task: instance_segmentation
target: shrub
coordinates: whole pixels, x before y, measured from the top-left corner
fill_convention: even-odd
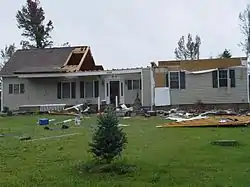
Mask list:
[[[5,106],[3,107],[3,111],[1,112],[6,113],[9,111],[9,107]]]
[[[8,110],[10,111],[7,111],[7,116],[12,116],[13,115],[12,111]]]
[[[90,152],[92,153],[94,157],[102,162],[111,163],[116,157],[120,156],[127,142],[127,138],[126,135],[120,127],[118,126],[119,122],[118,118],[112,110],[113,109],[108,109],[105,113],[98,116],[98,121],[97,128],[94,133],[92,138],[92,142],[90,143],[89,144],[90,148]]]

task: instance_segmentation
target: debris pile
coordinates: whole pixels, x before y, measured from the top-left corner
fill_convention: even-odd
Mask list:
[[[162,113],[165,119],[170,120],[172,121],[156,127],[219,127],[221,126],[224,127],[247,126],[250,124],[250,116],[245,115],[241,115],[231,110],[225,110],[209,111],[202,113],[199,114],[195,113],[191,113],[183,111],[179,111],[178,109],[171,109],[171,110],[164,113]]]

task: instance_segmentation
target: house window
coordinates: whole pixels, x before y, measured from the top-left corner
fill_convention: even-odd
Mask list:
[[[231,87],[236,87],[236,81],[235,74],[235,70],[234,69],[230,69],[229,71],[229,75],[231,82]]]
[[[170,84],[170,88],[173,89],[179,89],[179,72],[170,72],[170,82],[169,80]]]
[[[169,78],[168,73],[166,73],[165,78],[165,87],[169,87]]]
[[[94,81],[94,92],[95,98],[99,97],[99,81]]]
[[[216,70],[212,72],[212,78],[213,88],[226,87],[228,87],[230,85],[230,87],[236,87],[236,85],[235,70],[233,69],[222,69],[220,70]],[[227,81],[229,81],[230,78],[230,83]],[[227,84],[229,83],[229,85]]]
[[[20,94],[23,94],[25,91],[24,84],[20,84]]]
[[[108,86],[109,88],[109,83],[106,83],[106,94],[107,98],[109,95],[109,91]]]
[[[121,82],[121,90],[120,88],[121,92],[121,96],[123,96],[123,82]]]
[[[93,96],[93,81],[87,81],[89,82],[85,82],[85,97],[88,98],[92,98]]]
[[[62,96],[61,92],[62,93],[61,85],[60,81],[57,85],[57,98],[60,99],[61,99],[61,94]]]
[[[127,84],[128,90],[136,90],[141,89],[141,80],[127,80]]]
[[[95,97],[95,98],[99,97],[99,81],[95,80],[96,81],[80,81],[80,98],[91,98]]]
[[[72,99],[76,98],[76,83],[74,82],[61,82],[57,84],[57,98],[60,99],[67,99],[74,98]]]
[[[165,78],[166,80],[166,87],[169,87],[169,85],[171,89],[185,89],[186,87],[186,77],[185,72],[169,72],[169,74],[167,73]]]
[[[80,98],[84,98],[85,87],[84,82],[85,81],[81,81],[80,84]]]
[[[228,75],[228,71],[226,70],[219,70],[219,87],[227,87]]]
[[[133,80],[133,89],[136,90],[134,89],[139,89],[140,88],[140,84],[139,80]]]
[[[127,82],[128,90],[132,90],[132,80],[128,80]]]
[[[70,83],[69,82],[66,82],[62,83],[62,98],[66,99],[70,98],[70,94],[71,90],[70,87]]]
[[[185,89],[186,87],[186,82],[185,77],[186,79],[185,72],[181,72],[179,73],[180,77],[180,89]]]
[[[25,92],[24,85],[25,84],[9,84],[9,92],[8,90],[9,94],[23,94]]]
[[[9,94],[13,94],[13,84],[9,84]]]
[[[76,98],[76,83],[75,82],[71,82],[71,98]]]

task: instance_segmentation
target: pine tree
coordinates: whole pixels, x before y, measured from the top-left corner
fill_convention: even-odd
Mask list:
[[[222,54],[219,55],[219,58],[231,58],[232,56],[230,51],[231,50],[225,49]]]
[[[93,133],[92,141],[93,142],[89,143],[90,148],[90,151],[97,160],[103,161],[109,164],[110,163],[117,157],[120,156],[127,143],[127,139],[126,135],[120,127],[118,126],[119,122],[118,118],[116,116],[113,111],[109,109],[107,112],[98,116],[98,123],[97,128],[94,134]]]
[[[21,41],[21,44],[23,48],[44,48],[49,47],[53,45],[53,43],[51,40],[50,32],[53,30],[53,25],[51,20],[46,23],[48,24],[44,24],[45,18],[45,14],[43,9],[40,5],[40,1],[38,0],[27,0],[26,5],[23,6],[17,13],[16,17],[18,25],[18,28],[23,30],[22,35],[23,36],[29,40],[27,41]]]
[[[134,111],[139,111],[140,110],[142,106],[141,101],[139,97],[139,93],[137,93],[136,99],[134,101],[133,107]]]

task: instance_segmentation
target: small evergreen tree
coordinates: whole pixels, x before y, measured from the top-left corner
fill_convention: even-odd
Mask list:
[[[139,111],[140,110],[142,106],[141,101],[139,97],[139,93],[137,93],[136,99],[134,101],[133,108],[135,111]]]
[[[110,163],[117,157],[120,156],[127,143],[127,139],[126,135],[123,131],[118,125],[119,121],[117,117],[114,112],[110,109],[108,109],[107,112],[98,116],[98,123],[97,128],[94,134],[93,133],[92,141],[93,142],[89,143],[90,148],[90,151],[96,159],[99,159],[100,161],[104,161],[109,164]]]

